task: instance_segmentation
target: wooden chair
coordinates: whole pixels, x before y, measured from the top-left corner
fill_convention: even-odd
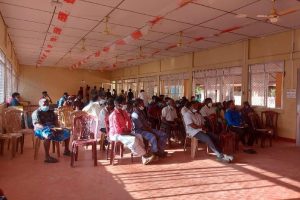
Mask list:
[[[98,121],[97,117],[91,115],[81,114],[83,115],[76,116],[73,120],[72,132],[73,138],[71,152],[71,167],[75,166],[74,165],[74,161],[78,161],[78,148],[79,146],[83,146],[92,145],[92,157],[94,161],[94,166],[97,166],[97,139],[98,125]]]
[[[264,111],[262,112],[261,113],[261,124],[266,128],[272,129],[274,133],[273,137],[276,138],[278,137],[278,128],[277,126],[279,113],[272,111]]]
[[[265,140],[268,139],[269,139],[269,145],[272,146],[272,139],[274,135],[274,131],[272,129],[268,128],[263,128],[265,127],[261,124],[261,120],[259,118],[258,114],[253,112],[254,113],[249,113],[248,115],[251,123],[251,127],[253,131],[256,136],[256,141],[259,138],[261,138],[261,146],[262,148],[265,147]]]
[[[212,130],[212,133],[218,136],[220,141],[220,145],[223,153],[228,153],[226,154],[234,153],[236,149],[235,135],[226,129],[226,125],[225,127],[223,123],[222,126],[222,130],[219,130],[219,126],[216,114],[212,114],[207,117],[208,122]]]
[[[70,106],[65,106],[58,108],[58,115],[59,123],[60,127],[67,128],[71,129],[72,127],[72,120],[71,115],[73,112],[74,111],[72,107]]]

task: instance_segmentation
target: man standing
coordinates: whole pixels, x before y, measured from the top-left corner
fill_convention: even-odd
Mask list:
[[[134,97],[133,93],[131,89],[129,89],[129,91],[127,95],[127,100],[128,102],[132,101],[132,100]]]
[[[159,157],[165,157],[168,153],[164,151],[165,149],[167,140],[167,136],[164,132],[156,130],[157,129],[152,129],[148,122],[147,118],[144,112],[145,107],[144,104],[143,100],[139,98],[135,100],[134,105],[134,110],[131,116],[134,126],[134,130],[136,134],[139,134],[151,144],[151,152],[155,155]]]
[[[213,134],[207,133],[203,130],[204,127],[202,118],[200,115],[194,114],[197,112],[196,108],[197,106],[195,102],[190,102],[192,103],[187,103],[186,106],[188,109],[183,115],[184,120],[186,128],[186,131],[189,136],[194,137],[203,142],[207,144],[210,149],[214,152],[217,157],[218,161],[231,162],[233,159],[233,157],[222,153],[219,149],[216,144],[217,142],[217,138],[214,138]]]
[[[144,103],[145,106],[148,107],[148,96],[145,92],[143,88],[141,91],[140,89],[140,92],[138,96],[138,98],[142,99]]]
[[[49,163],[55,163],[59,161],[55,158],[51,157],[49,153],[50,146],[50,142],[52,141],[56,141],[58,142],[63,141],[65,142],[65,146],[64,155],[69,156],[70,156],[69,144],[70,136],[70,130],[64,128],[62,129],[57,127],[58,124],[57,117],[53,110],[49,110],[49,103],[47,99],[43,98],[39,100],[39,108],[32,113],[32,121],[34,128],[35,136],[39,137],[40,139],[44,140],[45,158],[44,162]]]
[[[133,154],[138,156],[142,156],[142,163],[146,165],[150,163],[154,159],[154,155],[148,156],[147,157],[146,152],[144,146],[142,137],[132,135],[132,123],[126,111],[122,109],[125,104],[125,99],[119,96],[114,100],[114,104],[115,106],[114,111],[110,114],[109,119],[109,137],[111,141],[114,141],[123,143],[126,147],[130,149]]]

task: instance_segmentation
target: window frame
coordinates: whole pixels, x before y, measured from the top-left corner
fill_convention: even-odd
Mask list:
[[[282,110],[283,108],[284,85],[285,69],[285,61],[275,61],[273,62],[259,63],[255,63],[248,66],[249,73],[248,78],[249,76],[248,83],[248,89],[249,93],[248,100],[252,106],[254,106],[258,108],[262,108],[271,109]],[[282,76],[281,92],[282,90],[281,97],[281,103],[280,107],[276,107],[276,100],[275,103],[275,107],[268,107],[268,91],[269,83],[270,78],[266,76],[270,76],[271,73],[278,73],[281,72],[283,77]],[[253,105],[252,100],[252,74],[259,74],[263,73],[264,77],[265,78],[263,79],[268,81],[264,81],[264,101],[263,99],[264,105]],[[268,71],[266,70],[266,66],[270,64],[282,64],[282,71]],[[263,72],[255,72],[254,73],[251,71],[251,67],[257,65],[263,65]]]

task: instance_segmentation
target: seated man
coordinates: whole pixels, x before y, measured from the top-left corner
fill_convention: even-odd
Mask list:
[[[134,107],[132,115],[131,115],[134,126],[134,130],[136,134],[140,134],[146,140],[151,144],[151,153],[159,157],[165,157],[168,153],[164,151],[165,149],[167,140],[167,136],[164,132],[156,130],[157,129],[152,129],[150,125],[148,124],[147,117],[143,111],[145,108],[143,100],[138,98],[139,99],[136,99],[134,103]]]
[[[98,119],[99,117],[99,124],[98,124],[100,131],[103,135],[104,132],[105,136],[101,137],[104,139],[104,143],[105,145],[108,144],[107,138],[104,137],[108,134],[106,130],[107,127],[106,127],[108,123],[107,122],[108,119],[110,114],[114,109],[114,100],[111,98],[109,99],[103,103],[105,107],[101,110]],[[104,149],[104,146],[101,148]]]
[[[67,92],[66,91],[63,95],[58,101],[57,107],[59,108],[63,106],[64,106],[65,102],[68,100],[68,96],[69,96]]]
[[[201,108],[200,113],[203,117],[207,117],[212,114],[216,114],[216,109],[213,107],[212,100],[211,98],[206,98],[204,101],[204,106]]]
[[[186,106],[189,102],[190,101],[186,101],[184,105],[181,109],[180,112],[183,117],[184,113],[188,111],[189,110]]]
[[[52,100],[48,94],[47,91],[44,91],[43,90],[41,99],[44,98],[48,100],[49,104],[52,104]]]
[[[173,99],[168,99],[167,104],[167,106],[162,109],[162,114],[161,118],[162,118],[161,128],[167,133],[169,138],[171,138],[171,130],[180,130],[178,122],[179,120],[175,106],[175,103]],[[175,139],[183,140],[183,138],[178,132],[178,135],[175,135],[176,138]]]
[[[227,106],[228,108],[225,114],[225,118],[226,122],[230,129],[232,131],[237,134],[241,141],[244,147],[244,152],[249,153],[251,154],[256,153],[253,149],[247,147],[246,145],[246,141],[245,137],[247,132],[247,127],[242,123],[242,119],[240,113],[236,110],[235,106],[234,101],[231,100],[227,102]],[[247,144],[249,146],[253,146],[254,140],[254,134],[250,134],[249,137]]]
[[[154,159],[154,155],[148,156],[147,157],[146,152],[144,146],[142,137],[133,135],[132,132],[132,123],[129,116],[126,111],[122,109],[125,104],[125,100],[123,97],[119,96],[114,100],[114,104],[115,106],[114,110],[109,116],[109,140],[123,143],[126,147],[130,149],[133,154],[138,156],[142,156],[142,163],[146,165],[150,163]]]
[[[194,137],[203,142],[207,144],[210,149],[216,154],[217,158],[219,161],[230,162],[233,160],[233,157],[222,153],[216,145],[218,141],[216,140],[218,140],[213,134],[205,132],[203,129],[204,125],[203,124],[203,120],[202,115],[201,117],[199,113],[195,114],[197,111],[197,104],[193,102],[194,103],[187,103],[186,106],[189,110],[183,114],[185,115],[183,116],[186,128],[187,134],[189,134],[189,136]]]
[[[248,101],[245,101],[243,104],[243,106],[241,110],[241,114],[242,120],[243,122],[249,125],[251,123],[248,114],[249,116],[249,114],[254,112],[254,111],[253,107],[252,109]]]
[[[159,125],[161,112],[161,109],[158,104],[159,98],[156,96],[152,96],[152,100],[150,104],[148,104],[148,107],[147,112],[150,123],[151,123],[151,127],[154,129],[159,129]]]
[[[18,92],[14,92],[12,95],[12,98],[9,104],[9,106],[21,106],[20,99],[20,94]]]
[[[49,110],[49,103],[47,99],[43,98],[39,100],[39,108],[32,113],[32,122],[34,126],[35,136],[39,137],[40,139],[44,140],[45,158],[45,162],[48,163],[54,163],[58,162],[58,160],[50,156],[49,152],[50,146],[50,140],[59,142],[61,141],[65,141],[65,146],[64,155],[69,156],[70,156],[69,144],[70,136],[70,132],[68,129],[64,129],[56,128],[58,124],[57,117],[53,110]]]

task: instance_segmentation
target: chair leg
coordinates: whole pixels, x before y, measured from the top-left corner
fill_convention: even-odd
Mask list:
[[[198,148],[198,140],[196,138],[192,137],[191,140],[191,158],[194,159],[196,155],[196,152]]]
[[[55,153],[55,143],[56,142],[52,141],[52,153]]]
[[[79,151],[78,153],[79,147],[77,145],[75,148],[75,161],[78,161],[78,157]]]
[[[109,158],[109,151],[110,147],[110,143],[109,141],[106,151],[106,160],[110,159]]]
[[[103,132],[101,135],[100,146],[100,150],[105,150],[104,144],[105,140],[105,135]]]
[[[5,140],[2,140],[1,138],[0,143],[0,155],[3,155],[4,148]]]
[[[24,143],[24,139],[25,135],[23,135],[20,139],[20,153],[23,154]]]
[[[60,155],[60,143],[58,142],[53,142],[53,145],[54,143],[57,149],[57,156],[59,159]]]
[[[97,166],[97,142],[94,142],[93,147],[93,151],[94,157],[93,155],[94,159],[94,166]]]
[[[11,149],[10,148],[11,139],[9,139],[8,142],[7,150]]]
[[[184,147],[184,153],[186,150],[187,136],[186,138],[185,136]]]
[[[272,139],[273,136],[269,136],[269,144],[271,148],[272,146],[272,141],[273,137]]]
[[[34,153],[34,160],[37,160],[39,150],[40,146],[40,144],[41,140],[37,137],[35,138]]]
[[[114,161],[115,154],[116,148],[115,149],[116,144],[115,143],[117,142],[113,141],[111,143],[110,160],[110,164],[113,165]]]
[[[123,144],[119,144],[120,148],[120,157],[123,158],[124,146]]]
[[[33,147],[34,149],[35,145],[34,142],[35,144],[34,137],[34,132],[32,135],[32,140]]]
[[[12,142],[11,140],[12,145],[11,150],[11,159],[15,157],[16,148],[16,144],[17,138],[15,137],[13,137],[11,138]]]
[[[74,156],[75,157],[74,153],[75,154],[77,153],[73,151],[75,151],[75,148],[73,144],[72,143],[71,152],[71,159],[70,166],[73,167],[74,167],[74,158],[75,160]]]

